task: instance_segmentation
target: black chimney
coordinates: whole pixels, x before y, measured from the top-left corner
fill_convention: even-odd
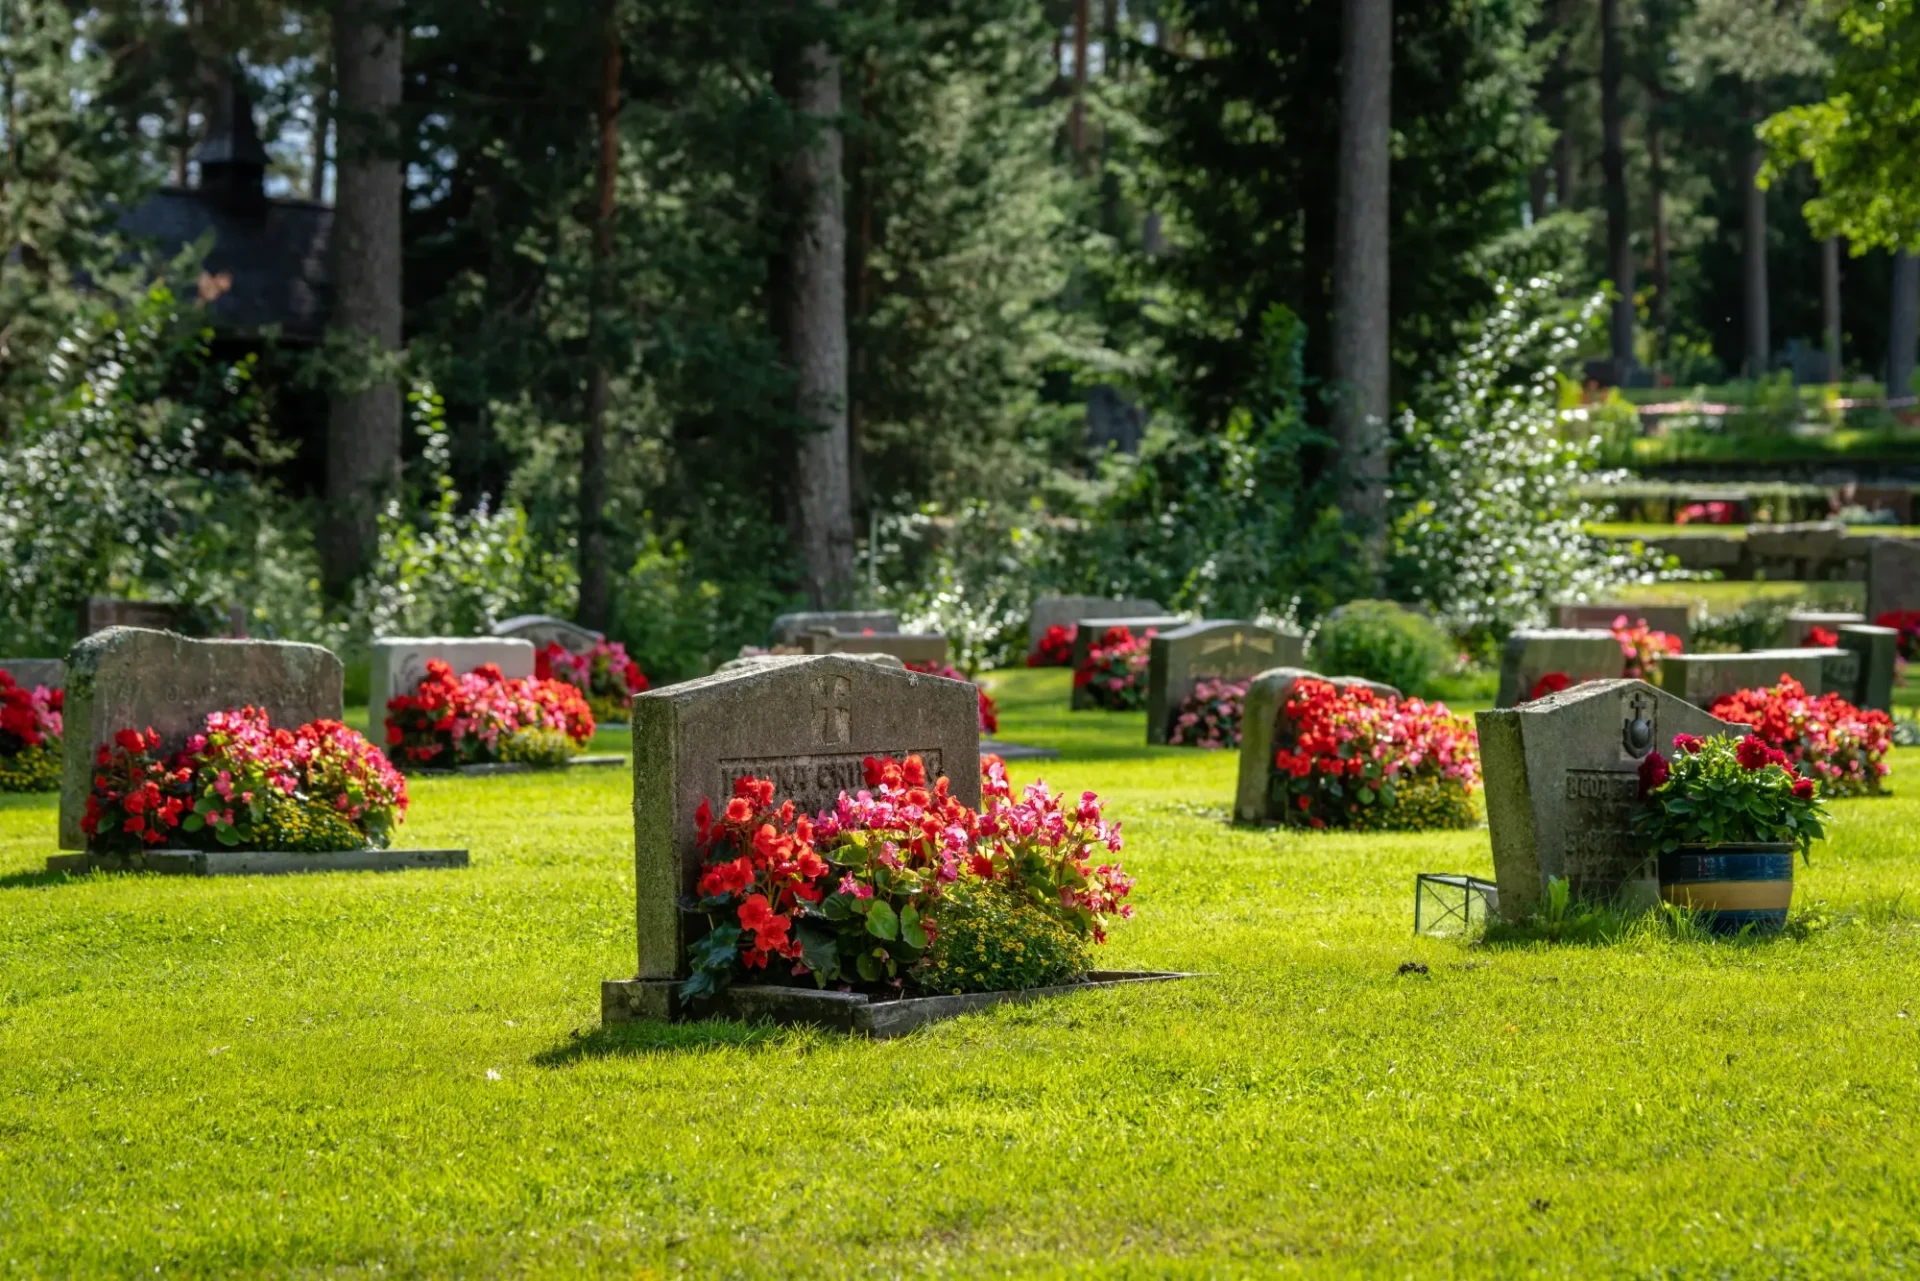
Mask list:
[[[263,184],[268,157],[256,131],[250,98],[245,91],[243,74],[237,67],[218,77],[209,105],[207,138],[196,151],[200,175],[199,188],[214,202],[234,213],[262,214],[268,206]]]

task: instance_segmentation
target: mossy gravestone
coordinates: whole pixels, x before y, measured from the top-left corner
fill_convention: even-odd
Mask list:
[[[339,658],[319,645],[241,640],[193,640],[166,632],[116,626],[80,641],[68,655],[59,840],[62,849],[83,850],[87,844],[80,825],[92,785],[96,750],[121,730],[153,728],[160,734],[165,755],[182,750],[189,736],[202,730],[208,713],[251,705],[265,710],[274,726],[291,729],[318,719],[340,720],[342,713],[343,671]]]
[[[1619,642],[1610,630],[1562,628],[1515,631],[1504,645],[1496,707],[1510,707],[1529,698],[1540,681],[1555,673],[1566,677],[1568,686],[1592,680],[1620,678],[1624,656]]]
[[[1638,768],[1652,750],[1671,757],[1675,735],[1740,734],[1744,731],[1640,680],[1595,681],[1514,708],[1475,713],[1501,914],[1511,920],[1524,919],[1538,909],[1548,878],[1566,878],[1575,897],[1651,904],[1659,895],[1646,849],[1630,828],[1631,816],[1638,801]]]
[[[1160,745],[1169,742],[1173,719],[1200,678],[1243,680],[1279,665],[1299,664],[1304,655],[1304,638],[1301,634],[1241,621],[1219,620],[1189,624],[1154,636],[1149,646],[1147,742]]]
[[[1298,667],[1283,667],[1262,672],[1251,681],[1243,705],[1238,783],[1235,805],[1235,820],[1251,823],[1275,821],[1282,817],[1272,804],[1272,776],[1275,754],[1283,745],[1291,749],[1293,736],[1283,711],[1297,683],[1303,679],[1324,680],[1340,688],[1365,687],[1384,697],[1399,698],[1400,692],[1392,686],[1352,676],[1323,677]]]
[[[703,798],[721,810],[741,777],[768,777],[775,785],[774,801],[792,800],[808,816],[834,805],[840,793],[864,788],[863,761],[872,756],[921,755],[930,776],[947,775],[953,796],[976,808],[980,800],[977,692],[971,684],[888,667],[848,655],[771,658],[745,668],[640,694],[632,701],[638,977],[603,984],[603,1016],[611,1021],[676,1014],[690,928],[704,929],[701,918],[683,915],[678,900],[695,892],[701,860],[694,817]]]

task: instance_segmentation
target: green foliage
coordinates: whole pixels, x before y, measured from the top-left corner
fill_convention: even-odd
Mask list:
[[[362,849],[368,845],[368,839],[353,822],[326,802],[317,798],[285,797],[275,794],[264,807],[264,814],[254,823],[245,844],[251,849],[299,852],[330,852]],[[240,844],[237,834],[230,837],[231,828],[221,828],[218,834],[222,844]]]
[[[1682,846],[1787,841],[1807,855],[1814,840],[1823,838],[1826,813],[1813,780],[1797,778],[1787,765],[1766,761],[1766,748],[1757,739],[1720,735],[1699,741],[1696,750],[1681,749],[1661,769],[1647,770],[1662,758],[1649,756],[1641,770],[1645,794],[1632,819],[1635,836],[1645,840],[1650,853],[1671,853]]]
[[[1358,676],[1388,684],[1409,696],[1424,695],[1454,656],[1454,646],[1445,631],[1429,618],[1389,601],[1357,601],[1345,606],[1323,621],[1313,641],[1313,660],[1317,669],[1327,674]]]
[[[997,881],[974,881],[955,888],[939,901],[934,917],[937,934],[925,956],[907,977],[922,994],[935,995],[1047,987],[1079,980],[1093,967],[1089,942],[1048,911]]]
[[[39,792],[59,792],[61,785],[63,766],[60,741],[51,739],[47,743],[34,747],[24,747],[16,753],[0,753],[0,792],[28,793]]]
[[[877,521],[870,549],[874,604],[897,611],[906,630],[937,632],[949,638],[949,662],[967,672],[1014,665],[1025,658],[1031,603],[1053,572],[1054,541],[1030,512],[1020,513],[1001,505],[968,500],[949,514],[936,504]]]
[[[1572,357],[1601,310],[1601,298],[1588,299],[1571,312],[1549,276],[1518,285],[1501,281],[1493,288],[1496,301],[1475,338],[1422,398],[1422,407],[1403,422],[1404,442],[1395,471],[1396,506],[1390,580],[1406,598],[1427,602],[1452,629],[1503,631],[1543,619],[1552,600],[1596,597],[1617,584],[1651,581],[1663,575],[1660,562],[1587,534],[1585,524],[1605,514],[1579,498],[1580,487],[1605,479],[1596,469],[1596,441],[1563,435],[1558,368]]]
[[[578,747],[565,732],[553,729],[525,728],[516,731],[505,738],[500,747],[500,760],[521,763],[540,768],[565,767],[578,751]]]
[[[1764,597],[1746,601],[1730,612],[1711,614],[1693,626],[1689,642],[1694,651],[1736,653],[1770,648],[1782,642],[1790,614],[1813,606],[1787,597]]]

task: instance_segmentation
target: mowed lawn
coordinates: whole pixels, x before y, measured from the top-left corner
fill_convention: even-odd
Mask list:
[[[1832,839],[1801,873],[1792,933],[1769,943],[1702,944],[1645,928],[1613,944],[1475,943],[1411,935],[1413,874],[1425,870],[1491,873],[1486,833],[1353,838],[1235,829],[1224,822],[1236,763],[1230,755],[1144,748],[1142,717],[1067,713],[1063,671],[1000,674],[1005,738],[1063,748],[1039,770],[1058,787],[1099,790],[1124,819],[1139,914],[1105,950],[1111,965],[1204,971],[1193,981],[1002,1008],[890,1042],[715,1024],[600,1029],[598,983],[634,972],[629,784],[624,771],[416,783],[406,843],[471,847],[470,870],[197,881],[43,875],[55,834],[52,798],[0,799],[0,1271],[30,1276],[236,1273],[785,1276],[927,1273],[1830,1276],[1920,1269],[1920,750],[1899,753],[1892,798],[1839,804]]]

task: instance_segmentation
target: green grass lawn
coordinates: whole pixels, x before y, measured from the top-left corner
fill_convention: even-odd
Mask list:
[[[602,1273],[707,1276],[994,1273],[1232,1276],[1269,1274],[1854,1275],[1920,1268],[1920,898],[1908,893],[1920,871],[1920,751],[1902,751],[1892,799],[1846,802],[1797,890],[1795,928],[1774,942],[1706,944],[1645,929],[1609,945],[1443,941],[1410,935],[1415,871],[1491,872],[1486,833],[1348,838],[1234,829],[1223,822],[1236,762],[1229,755],[1144,748],[1141,715],[1067,714],[1064,671],[998,674],[1005,738],[1063,749],[1040,769],[1057,787],[1100,790],[1124,819],[1140,914],[1106,949],[1110,965],[1204,971],[1195,981],[997,1009],[883,1043],[728,1025],[598,1027],[598,983],[634,971],[629,783],[621,771],[417,782],[406,842],[471,846],[473,867],[459,871],[197,881],[41,874],[55,832],[52,798],[0,798],[0,1271],[17,1275]]]

